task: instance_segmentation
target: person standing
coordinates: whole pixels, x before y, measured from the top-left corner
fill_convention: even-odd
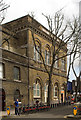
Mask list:
[[[15,102],[15,115],[19,115],[19,103],[18,98]]]

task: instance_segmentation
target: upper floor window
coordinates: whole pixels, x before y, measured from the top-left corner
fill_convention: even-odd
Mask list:
[[[15,66],[14,67],[14,80],[20,80],[20,68]]]
[[[34,83],[33,86],[33,96],[36,97],[40,97],[40,84],[38,83]]]
[[[45,50],[45,62],[46,64],[50,64],[50,51],[49,50]]]
[[[5,67],[3,63],[0,63],[0,79],[5,78]]]
[[[39,53],[40,52],[40,46],[36,46],[37,50],[35,49],[35,46],[34,46],[34,60],[37,60],[38,61],[40,60],[40,54]],[[37,50],[39,50],[37,51]],[[38,51],[39,51],[39,52]]]
[[[65,70],[65,60],[63,59],[61,59],[61,69],[64,70]]]

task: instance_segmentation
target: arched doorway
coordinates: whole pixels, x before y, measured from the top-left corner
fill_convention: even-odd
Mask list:
[[[18,99],[20,102],[21,100],[20,90],[16,89],[14,93],[14,101],[16,101]]]

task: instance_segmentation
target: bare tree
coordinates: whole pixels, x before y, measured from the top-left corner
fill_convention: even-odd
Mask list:
[[[0,42],[0,48],[2,45],[3,44],[6,42],[8,43],[8,47],[9,45],[9,41],[8,40],[10,39],[7,38],[3,38],[2,40],[2,26],[1,25],[3,21],[5,18],[5,13],[8,7],[9,9],[10,5],[7,4],[3,1],[5,0],[0,0],[0,39],[1,37]]]
[[[34,45],[36,50],[40,55],[45,69],[47,73],[49,78],[48,91],[48,101],[47,99],[48,104],[50,104],[51,92],[51,87],[52,83],[51,80],[53,72],[53,70],[55,62],[56,61],[63,58],[67,56],[70,56],[70,61],[68,70],[67,79],[69,78],[69,74],[71,66],[74,62],[74,58],[72,63],[71,58],[71,57],[75,52],[79,52],[77,50],[77,46],[78,42],[77,40],[79,36],[78,35],[79,30],[80,32],[80,27],[78,23],[78,19],[74,18],[73,21],[68,21],[70,22],[65,23],[64,15],[61,13],[61,9],[60,11],[56,12],[54,17],[52,18],[49,16],[47,16],[43,14],[47,20],[49,29],[50,36],[51,40],[52,50],[52,58],[50,68],[49,70],[47,66],[45,63],[45,59],[43,55],[43,53],[40,49],[40,51],[37,49],[36,40],[37,39],[39,38],[35,38],[33,30],[32,31],[32,37]],[[61,53],[60,51],[65,48],[67,48],[67,46],[68,44],[71,48],[71,44],[73,44],[72,49],[68,51],[68,48],[66,54],[63,54],[61,57],[60,55],[57,59],[56,56],[60,53]],[[32,16],[32,20],[33,22],[33,18]]]
[[[2,0],[0,0],[0,25],[2,23],[5,18],[5,13],[4,15],[5,11],[5,9],[6,11],[8,7],[9,9],[9,5],[7,4]]]

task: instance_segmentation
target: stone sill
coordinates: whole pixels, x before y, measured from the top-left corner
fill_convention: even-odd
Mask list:
[[[19,80],[13,80],[16,82],[22,82]]]

